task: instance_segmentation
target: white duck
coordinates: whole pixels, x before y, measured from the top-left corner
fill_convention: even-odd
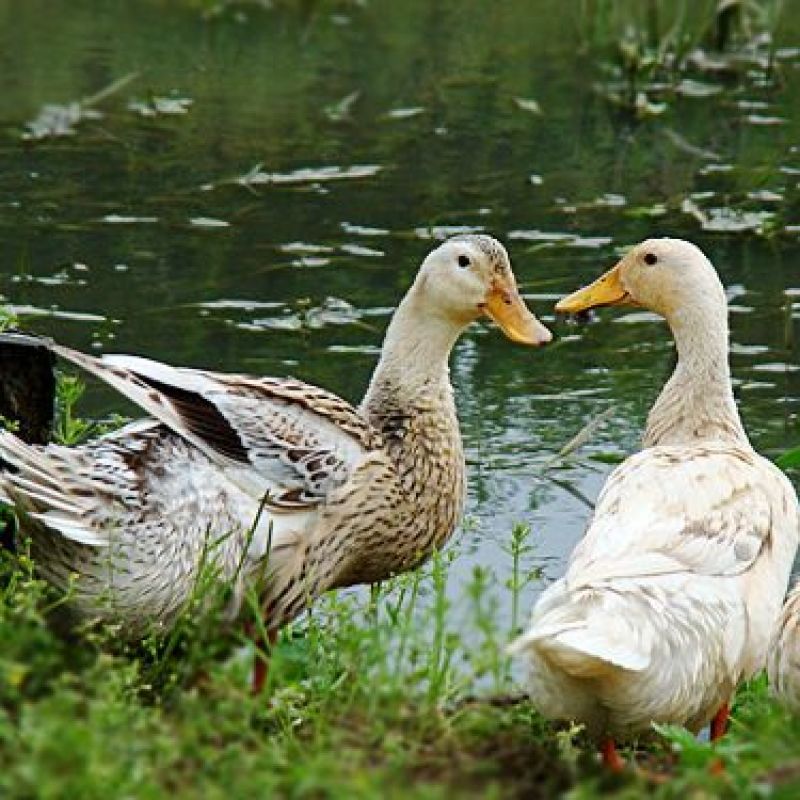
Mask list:
[[[644,306],[666,318],[676,342],[679,362],[649,414],[642,450],[615,469],[606,482],[585,535],[570,558],[566,574],[543,593],[535,606],[529,628],[511,647],[528,660],[532,701],[547,718],[578,720],[601,742],[604,761],[615,770],[623,768],[613,740],[648,732],[653,722],[682,724],[694,732],[713,719],[712,738],[724,733],[729,700],[739,681],[764,667],[770,633],[779,613],[800,533],[797,499],[792,486],[780,470],[753,450],[742,426],[732,392],[728,360],[727,304],[723,288],[711,263],[695,245],[676,239],[652,239],[635,246],[609,273],[556,304],[557,311],[575,312],[600,306],[630,303]]]
[[[774,634],[770,649],[767,668],[769,681],[773,695],[794,714],[800,713],[800,580],[797,580],[781,612]]]
[[[91,357],[53,344],[52,350],[109,383],[152,416],[76,448],[28,445],[8,431],[0,432],[0,460],[14,469],[0,473],[0,498],[14,507],[40,572],[59,587],[72,587],[72,608],[80,620],[107,620],[120,624],[121,635],[137,637],[149,629],[168,630],[191,596],[204,563],[212,562],[220,585],[232,588],[229,617],[239,615],[245,588],[254,587],[261,598],[269,638],[327,589],[381,580],[417,565],[449,538],[459,521],[464,493],[464,460],[448,371],[448,356],[461,331],[484,314],[494,319],[512,340],[533,345],[546,343],[552,337],[521,300],[505,248],[490,236],[472,235],[452,238],[429,254],[391,321],[370,387],[359,409],[325,390],[292,379],[251,377],[178,368],[134,356]],[[261,659],[253,681],[259,689],[265,675]]]

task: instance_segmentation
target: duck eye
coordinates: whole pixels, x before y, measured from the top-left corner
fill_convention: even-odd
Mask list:
[[[655,265],[658,260],[656,255],[652,253],[647,253],[644,257],[644,262],[648,265]]]
[[[471,263],[470,258],[465,255],[460,255],[458,258],[458,263],[460,267],[464,268],[468,267]]]

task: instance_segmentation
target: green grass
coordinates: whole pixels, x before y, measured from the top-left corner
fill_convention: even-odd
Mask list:
[[[455,616],[446,592],[448,556],[438,555],[428,567],[367,593],[331,595],[318,604],[314,614],[285,630],[274,652],[267,694],[254,699],[248,692],[250,653],[240,635],[226,634],[204,613],[184,627],[180,646],[166,649],[153,642],[132,653],[118,653],[98,631],[87,638],[59,638],[46,621],[59,599],[35,576],[30,559],[3,554],[0,563],[4,588],[0,597],[0,796],[5,798],[116,797],[422,797],[594,797],[598,792],[637,798],[646,786],[658,797],[789,797],[800,788],[800,722],[774,705],[761,678],[739,692],[730,734],[718,745],[700,742],[676,727],[664,729],[664,740],[637,758],[672,775],[670,782],[654,786],[632,773],[620,779],[603,774],[579,729],[558,731],[545,723],[515,691],[504,652],[506,633],[486,626],[487,576],[477,577],[459,602],[467,611],[468,639],[449,620]],[[713,768],[719,759],[726,767],[720,776]]]
[[[134,653],[116,653],[101,632],[86,640],[59,638],[47,624],[47,616],[60,601],[34,574],[29,558],[3,554],[1,566],[5,587],[0,602],[0,797],[210,796],[276,793],[296,797],[410,796],[443,797],[454,793],[507,796],[506,775],[514,788],[546,797],[569,784],[569,771],[558,758],[557,739],[545,736],[546,726],[526,704],[501,697],[468,699],[477,681],[506,667],[502,636],[483,646],[474,664],[464,639],[448,625],[449,602],[445,594],[448,558],[438,555],[424,571],[401,578],[366,595],[332,595],[319,604],[314,615],[285,631],[274,653],[267,696],[253,699],[248,693],[249,652],[237,653],[238,636],[223,635],[207,615],[198,616],[197,636],[182,636],[182,646],[166,649],[153,642]],[[479,605],[484,583],[476,579],[469,601]]]
[[[167,639],[152,637],[133,648],[118,646],[114,629],[59,634],[54,621],[67,600],[38,579],[24,547],[16,554],[0,551],[0,798],[211,798],[252,797],[323,798],[591,798],[599,795],[627,798],[795,797],[800,789],[800,723],[771,700],[763,675],[738,691],[730,733],[718,744],[699,741],[678,727],[662,727],[657,743],[625,756],[643,767],[618,777],[605,773],[579,726],[551,726],[535,712],[515,682],[504,647],[525,620],[519,593],[541,574],[523,569],[536,538],[526,526],[516,526],[506,545],[510,578],[502,585],[490,568],[475,567],[471,582],[457,595],[447,583],[458,546],[436,555],[424,568],[365,591],[333,593],[320,600],[312,613],[284,630],[273,653],[265,695],[252,698],[248,688],[253,649],[242,629],[225,627],[219,619],[226,599],[211,571],[204,572],[194,600]],[[92,430],[72,412],[82,388],[78,382],[61,378],[59,437],[74,443]],[[497,603],[504,598],[512,611],[507,625],[498,625]],[[656,783],[646,773],[665,776]]]

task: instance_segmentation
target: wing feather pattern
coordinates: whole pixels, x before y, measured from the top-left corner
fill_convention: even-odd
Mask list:
[[[269,489],[269,505],[277,509],[311,508],[323,502],[331,491],[344,484],[367,452],[381,445],[379,435],[353,406],[333,394],[293,379],[258,378],[173,367],[149,359],[115,354],[96,358],[56,345],[54,352],[105,381],[224,467],[244,467],[246,472],[255,472]]]
[[[771,467],[752,450],[710,443],[689,448],[664,446],[647,450],[632,457],[612,473],[598,501],[594,517],[586,535],[574,552],[567,574],[567,581],[571,588],[596,582],[684,572],[703,576],[736,576],[750,569],[765,547],[769,547],[775,506],[781,506],[781,499],[765,487],[775,487],[776,481],[764,481],[764,471]]]

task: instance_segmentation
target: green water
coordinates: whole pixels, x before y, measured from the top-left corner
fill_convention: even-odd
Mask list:
[[[529,303],[561,339],[545,351],[512,346],[495,330],[475,325],[458,344],[452,363],[470,469],[469,515],[474,519],[453,569],[455,589],[481,563],[504,580],[509,560],[502,550],[514,521],[531,523],[537,550],[527,559],[555,577],[586,522],[589,509],[573,490],[595,498],[612,461],[634,450],[647,409],[670,369],[673,351],[663,323],[641,312],[603,311],[592,325],[576,326],[552,318],[553,301],[613,264],[617,249],[652,234],[688,237],[703,247],[718,267],[732,298],[733,369],[743,416],[757,448],[772,455],[800,442],[798,340],[800,313],[800,81],[800,13],[787,2],[777,36],[779,72],[768,79],[751,63],[734,74],[698,71],[662,115],[639,120],[614,108],[594,85],[612,80],[603,63],[610,53],[574,2],[282,2],[266,12],[245,5],[208,20],[201,2],[0,1],[0,291],[30,328],[92,352],[134,352],[176,363],[223,370],[297,376],[358,401],[373,368],[387,318],[437,236],[462,226],[491,232],[506,242]],[[23,142],[20,136],[45,104],[84,99],[133,71],[139,77],[95,107],[103,118],[83,120],[70,136]],[[246,186],[232,182],[260,164],[264,173],[288,174],[302,168],[369,166],[365,176],[332,181]],[[611,417],[581,452],[542,475],[542,468],[586,422],[612,405]],[[85,411],[100,414],[124,407],[111,392],[91,384]],[[772,233],[715,231],[720,214],[732,214],[738,226],[766,219]],[[141,115],[153,96],[173,100],[156,116]]]

